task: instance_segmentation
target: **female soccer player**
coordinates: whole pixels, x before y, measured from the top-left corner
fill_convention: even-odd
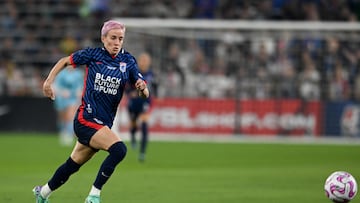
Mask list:
[[[89,48],[77,51],[66,57],[60,59],[53,67],[43,85],[43,92],[45,96],[54,100],[55,96],[52,86],[57,74],[68,65],[72,65],[75,68],[80,65],[86,65],[86,71],[81,104],[77,111],[74,120],[74,131],[78,139],[76,144],[69,158],[57,169],[52,177],[45,185],[37,186],[33,189],[36,199],[36,203],[47,203],[50,194],[64,184],[72,174],[78,171],[80,167],[90,159],[94,154],[100,150],[107,151],[109,154],[102,163],[85,203],[100,203],[100,193],[103,186],[110,177],[118,164],[122,161],[126,154],[127,150],[125,145],[122,141],[111,129],[118,105],[122,97],[125,85],[128,82],[135,86],[139,94],[145,98],[149,97],[149,91],[143,78],[138,69],[137,64],[133,56],[122,48],[125,35],[125,25],[116,21],[111,20],[105,22],[101,30],[101,40],[103,44],[104,48]]]
[[[138,159],[141,162],[145,161],[145,156],[148,140],[148,122],[150,115],[151,97],[147,98],[143,98],[138,95],[136,89],[133,87],[128,87],[126,91],[128,98],[128,111],[130,119],[130,132],[131,144],[133,148],[136,148],[136,132],[139,126],[141,129],[141,136],[140,153]],[[151,65],[151,56],[147,53],[141,53],[138,58],[138,64],[139,70],[145,79],[147,83],[147,87],[151,90],[153,96],[154,94],[154,90],[157,84],[156,85],[155,77],[150,67]]]
[[[82,92],[83,86],[83,79],[84,75],[82,69],[77,68],[75,69],[69,66],[61,71],[57,76],[54,83],[54,90],[57,97],[54,102],[54,106],[58,116],[57,121],[59,132],[59,141],[62,146],[73,146],[74,142],[73,122],[73,118],[76,111],[79,105],[80,101],[80,97]]]

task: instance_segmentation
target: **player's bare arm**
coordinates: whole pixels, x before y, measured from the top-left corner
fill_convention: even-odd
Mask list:
[[[143,97],[144,98],[148,98],[150,94],[149,95],[149,91],[146,84],[144,80],[140,79],[138,79],[135,84],[136,89],[138,90],[139,96]]]
[[[71,64],[70,56],[69,56],[61,58],[55,65],[54,65],[49,74],[43,85],[43,92],[44,96],[51,98],[53,100],[55,99],[55,95],[54,91],[52,87],[52,83],[53,83],[57,74],[63,69],[67,66]]]

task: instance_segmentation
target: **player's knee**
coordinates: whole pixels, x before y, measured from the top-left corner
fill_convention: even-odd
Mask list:
[[[121,141],[113,144],[108,150],[108,151],[113,158],[117,163],[121,162],[123,160],[127,153],[127,148],[125,144]]]
[[[65,163],[67,172],[70,174],[72,174],[76,172],[80,169],[81,165],[81,164],[76,163],[70,156],[67,161]]]

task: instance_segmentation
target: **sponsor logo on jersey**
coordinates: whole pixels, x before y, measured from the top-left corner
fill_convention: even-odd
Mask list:
[[[96,73],[94,83],[94,90],[108,94],[115,95],[116,95],[121,84],[121,78],[114,77],[99,73]]]
[[[91,114],[92,113],[92,109],[90,105],[91,104],[87,104],[86,111],[87,109],[87,112]]]
[[[107,68],[111,70],[115,70],[117,68],[112,66],[107,66]]]
[[[93,118],[93,120],[99,124],[103,124],[103,121],[100,120],[96,118]]]
[[[127,64],[123,62],[121,62],[120,61],[119,66],[120,71],[124,73],[125,71],[126,73],[126,70]]]

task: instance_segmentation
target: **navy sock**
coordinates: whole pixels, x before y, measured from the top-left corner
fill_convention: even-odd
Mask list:
[[[114,144],[108,149],[109,154],[103,162],[101,166],[93,186],[97,187],[96,188],[101,190],[103,186],[107,181],[110,177],[114,171],[117,164],[121,162],[125,156],[127,151],[126,145],[122,142],[118,142]]]
[[[137,127],[131,127],[130,131],[131,141],[131,142],[134,146],[136,143],[136,139],[135,134],[137,130]]]
[[[145,153],[148,141],[148,126],[146,122],[143,122],[141,125],[142,135],[141,146],[140,151],[141,153]]]
[[[53,191],[55,190],[65,183],[73,173],[77,172],[81,166],[82,165],[78,164],[75,162],[69,157],[67,161],[58,168],[51,179],[49,180],[48,184],[51,190]]]

